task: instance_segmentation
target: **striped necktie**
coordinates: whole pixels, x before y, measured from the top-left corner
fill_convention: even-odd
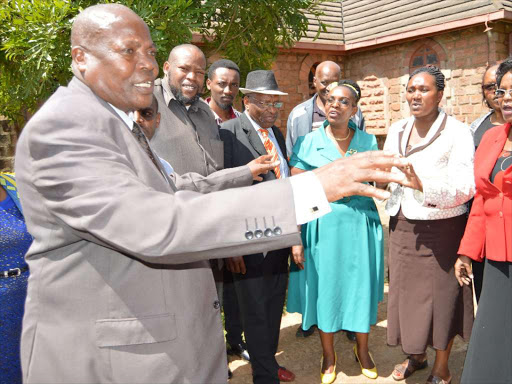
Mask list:
[[[272,155],[272,159],[270,160],[274,161],[272,162],[279,161],[279,158],[277,150],[274,144],[270,138],[269,137],[268,129],[260,128],[259,130],[263,138],[263,143],[266,150],[269,155]],[[278,165],[274,168],[274,172],[277,179],[281,178],[281,176],[280,165]]]
[[[131,131],[133,135],[152,161],[157,168],[160,173],[160,167],[151,150],[148,143],[146,138],[138,124],[134,122],[133,124],[133,128]]]

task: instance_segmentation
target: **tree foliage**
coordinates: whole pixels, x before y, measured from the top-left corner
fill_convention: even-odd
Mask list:
[[[228,58],[238,63],[243,74],[256,68],[268,68],[277,54],[279,47],[289,48],[307,32],[308,24],[305,12],[318,19],[321,32],[326,26],[319,21],[320,13],[316,7],[320,0],[123,0],[118,2],[128,6],[141,16],[149,26],[154,41],[158,48],[157,62],[161,65],[165,61],[170,50],[175,45],[192,41],[194,32],[202,38],[207,56],[216,55]],[[61,84],[66,84],[72,76],[70,68],[70,34],[73,18],[83,9],[99,2],[90,0],[0,0],[0,114],[21,122]]]

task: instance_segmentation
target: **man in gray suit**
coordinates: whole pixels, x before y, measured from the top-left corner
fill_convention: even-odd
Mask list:
[[[236,256],[286,247],[300,242],[297,225],[327,211],[324,202],[355,194],[386,198],[390,194],[361,182],[370,180],[407,182],[403,177],[383,170],[395,166],[406,167],[408,162],[393,155],[375,153],[356,155],[292,178],[207,194],[177,190],[184,182],[175,175],[168,179],[140,130],[131,118],[131,111],[150,106],[158,68],[155,58],[155,48],[145,23],[128,8],[117,4],[102,4],[85,9],[74,21],[71,37],[71,50],[73,78],[67,87],[60,87],[25,126],[17,146],[16,167],[17,179],[28,229],[35,239],[26,256],[31,271],[24,317],[21,352],[24,383],[132,383],[226,383],[227,368],[219,306],[207,259]],[[281,233],[271,236],[255,236],[254,219],[268,222],[273,215]],[[281,198],[256,201],[255,197],[270,194]],[[250,178],[248,171],[241,169],[240,178]]]

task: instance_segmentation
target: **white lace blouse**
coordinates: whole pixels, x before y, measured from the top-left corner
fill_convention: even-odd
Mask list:
[[[426,136],[421,142],[407,149],[407,144],[414,121],[414,116],[394,123],[389,129],[384,149],[407,156],[410,160],[423,185],[423,192],[393,183],[389,185],[391,196],[386,203],[386,210],[391,217],[397,215],[401,206],[403,215],[408,219],[425,220],[445,219],[461,215],[467,212],[466,202],[473,197],[475,190],[474,176],[473,172],[474,150],[473,138],[468,126],[449,116],[439,108],[439,115]],[[393,172],[402,172],[394,167]]]

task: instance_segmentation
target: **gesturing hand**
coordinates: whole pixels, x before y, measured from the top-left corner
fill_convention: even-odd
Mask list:
[[[409,165],[398,167],[404,174],[406,179],[402,182],[402,185],[418,190],[423,192],[423,188],[421,180],[420,180],[415,171],[412,164],[409,164]]]
[[[226,266],[229,271],[233,273],[238,273],[245,274],[246,272],[246,268],[243,257],[239,256],[240,257],[227,258],[226,261]]]
[[[291,251],[292,249],[292,255],[294,263],[295,263],[300,270],[304,270],[304,264],[305,260],[304,255],[304,247],[301,245],[294,245],[296,246],[292,246]]]
[[[409,161],[397,154],[381,151],[371,151],[353,155],[339,159],[313,171],[316,175],[321,183],[326,194],[328,201],[333,202],[347,196],[358,195],[372,197],[383,200],[391,197],[389,192],[363,182],[370,182],[385,183],[396,182],[401,184],[408,183],[406,176],[401,173],[394,173],[390,171],[393,166],[400,168],[410,166]]]
[[[264,180],[258,175],[264,174],[273,169],[281,163],[278,161],[272,162],[272,155],[263,155],[253,160],[246,165],[248,165],[253,176],[253,180],[258,181]]]
[[[464,255],[459,255],[454,267],[455,276],[458,281],[460,286],[467,285],[471,284],[471,279],[473,279],[472,269],[471,264],[471,259]]]

